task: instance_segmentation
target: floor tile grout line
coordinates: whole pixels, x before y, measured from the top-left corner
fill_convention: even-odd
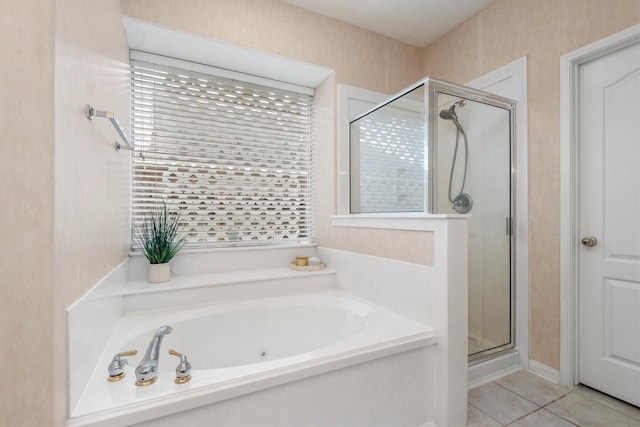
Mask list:
[[[510,422],[509,424],[505,424],[483,411],[479,408],[472,404],[468,402],[468,404],[498,423],[502,426],[507,426],[521,419],[534,413],[543,408],[543,407],[532,401],[497,383],[494,381],[486,384],[494,384],[504,389],[510,393],[514,395],[524,399],[529,402],[537,406],[537,408],[531,412],[525,414],[519,418],[515,420]]]
[[[561,419],[568,422],[570,424],[577,427],[581,427],[581,426],[556,414],[552,412],[547,410],[543,407],[540,407],[540,408],[530,414],[525,415],[515,420],[509,424],[505,425],[506,427],[510,426],[514,424],[520,420],[529,416],[537,412],[544,410],[555,416],[556,416]]]
[[[539,408],[532,412],[524,415],[517,419],[504,426],[509,426],[517,422],[522,419],[527,417],[543,409],[544,408],[540,407]]]
[[[578,393],[579,395],[604,406],[636,420],[640,421],[640,414],[638,417],[626,414],[618,409],[614,407],[609,405],[608,403],[599,401],[587,395],[582,394]],[[585,385],[581,385],[585,388],[587,388],[597,393],[603,394],[622,403],[638,409],[640,411],[640,407],[636,406],[612,396],[598,390]]]
[[[524,396],[523,396],[515,391],[514,391],[503,385],[496,382],[493,382],[497,385],[501,387],[515,395],[520,397],[537,406],[539,407],[537,408],[542,408],[546,405],[541,405]]]
[[[618,409],[611,406],[606,403],[597,400],[587,395],[582,394],[580,393],[576,393],[580,396],[593,402],[603,406],[616,412],[632,419],[636,421],[640,421],[640,418],[626,414]],[[601,393],[606,396],[608,396],[621,402],[629,405],[634,406],[628,403],[607,394],[599,391],[590,387],[588,388],[596,392]],[[589,386],[584,386],[587,387]]]
[[[575,392],[575,390],[567,394],[544,406],[543,408],[553,414],[574,425],[580,426],[579,424],[575,424],[574,422],[546,407],[574,393],[578,395],[579,397],[584,398],[605,408],[616,412],[624,417],[631,419],[633,421],[640,421],[634,417],[632,417],[605,404],[596,400],[580,394]]]
[[[571,391],[570,391],[564,395],[557,398],[543,406],[543,410],[544,409],[554,415],[570,423],[579,427],[580,427],[580,425],[575,423],[572,421],[559,414],[558,414],[550,409],[546,408],[549,406],[556,402],[557,402],[575,392],[575,390]]]
[[[563,395],[549,402],[544,405],[540,405],[537,403],[525,397],[503,385],[493,381],[487,384],[494,384],[519,397],[535,405],[537,408],[533,411],[525,414],[515,420],[512,421],[508,424],[504,424],[476,406],[469,402],[467,403],[474,408],[498,423],[503,426],[508,426],[542,409],[546,410],[552,414],[568,422],[573,425],[580,427],[580,426],[556,413],[545,408],[549,405],[573,393],[575,391],[569,391]]]
[[[574,426],[580,427],[581,425],[555,412],[549,407],[553,404],[571,395],[575,395],[577,397],[586,399],[605,409],[610,410],[624,417],[634,421],[640,421],[640,419],[634,415],[628,414],[618,408],[612,406],[611,402],[600,401],[588,394],[586,395],[578,392],[579,388],[575,388],[571,390],[566,390],[566,393],[546,403],[541,405],[505,385],[501,384],[496,381],[492,381],[486,384],[495,384],[508,392],[529,402],[538,407],[533,411],[525,414],[507,424],[504,424],[486,412],[469,402],[467,403],[473,408],[497,423],[502,426],[510,426],[527,417],[541,410],[544,410],[553,415]],[[635,407],[635,406],[611,396],[612,399],[616,399],[623,404]],[[585,387],[607,396],[606,394],[586,386]],[[525,378],[524,382],[529,383]]]
[[[486,412],[472,404],[468,402],[468,405],[472,407],[496,422],[502,426],[504,425],[503,423],[497,420],[490,415],[486,413]]]
[[[516,395],[532,403],[539,408],[530,413],[526,414],[519,418],[513,421],[509,425],[510,425],[538,411],[543,409],[557,417],[575,426],[580,427],[579,425],[548,409],[546,409],[547,406],[567,396],[574,391],[568,390],[564,395],[560,396],[545,404],[541,405],[501,384],[494,381],[495,384]]]

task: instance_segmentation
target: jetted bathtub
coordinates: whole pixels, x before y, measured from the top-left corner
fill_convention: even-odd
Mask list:
[[[106,344],[104,353],[69,420],[69,425],[128,425],[147,422],[154,426],[165,417],[178,413],[185,414],[180,420],[187,425],[198,425],[197,419],[189,420],[189,411],[260,391],[264,393],[290,383],[302,383],[306,379],[405,352],[425,348],[436,342],[435,333],[429,327],[339,291],[333,291],[203,305],[127,314],[119,321],[111,338]],[[159,361],[159,379],[151,386],[136,387],[134,369],[139,363],[155,331],[162,325],[170,325],[174,330],[163,339]],[[136,348],[138,355],[130,357],[125,378],[117,382],[107,382],[107,367],[115,354]],[[184,384],[175,384],[175,369],[180,359],[168,354],[170,348],[186,355],[192,365],[192,380]],[[341,386],[337,377],[327,381],[334,393],[353,386],[350,382]],[[416,355],[416,363],[427,366],[424,355]],[[347,382],[362,381],[343,375]],[[314,385],[314,395],[324,392]],[[303,393],[294,391],[295,399],[300,399]],[[385,368],[375,367],[374,373],[383,372]],[[218,425],[216,419],[207,418],[212,425]],[[215,412],[209,411],[207,417],[216,416]],[[366,378],[373,374],[363,372]]]

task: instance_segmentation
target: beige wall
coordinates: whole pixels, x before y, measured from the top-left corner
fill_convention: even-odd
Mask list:
[[[432,237],[429,233],[394,232],[387,230],[370,230],[338,228],[330,226],[330,215],[337,213],[336,186],[336,143],[335,112],[336,82],[391,94],[422,78],[422,50],[341,22],[272,0],[167,0],[160,2],[152,0],[123,0],[123,11],[125,15],[177,29],[334,69],[335,73],[317,90],[315,103],[318,116],[316,134],[318,145],[315,158],[317,174],[315,178],[315,235],[318,243],[322,245],[413,262],[432,264]],[[229,18],[241,16],[241,20]]]
[[[421,53],[419,49],[344,23],[328,18],[273,0],[123,0],[123,11],[125,15],[236,44],[336,69],[336,82],[363,87],[386,93],[394,93],[421,77]]]
[[[428,75],[459,83],[464,83],[523,56],[528,56],[528,78],[529,210],[529,302],[530,358],[559,370],[560,338],[560,282],[559,247],[560,157],[559,144],[560,122],[559,72],[561,55],[640,22],[640,0],[495,0],[491,5],[425,49],[424,54],[424,72]]]
[[[55,7],[55,231],[54,247],[55,259],[55,306],[54,320],[56,325],[54,350],[56,367],[54,395],[55,419],[61,422],[68,417],[66,337],[67,327],[65,309],[128,257],[129,248],[130,152],[125,150],[116,152],[113,142],[121,140],[109,120],[102,118],[88,119],[85,112],[87,102],[99,110],[113,111],[128,135],[129,133],[129,89],[128,48],[122,23],[121,2],[117,0],[90,2],[83,0],[56,0]]]
[[[24,413],[28,414],[29,425],[51,425],[54,410],[51,391],[53,384],[52,372],[55,366],[52,359],[54,306],[50,303],[54,297],[53,265],[54,141],[53,85],[54,49],[52,42],[54,32],[53,1],[26,0],[18,2],[4,2],[0,20],[0,30],[3,56],[0,71],[0,128],[3,132],[0,147],[0,195],[1,199],[0,220],[0,272],[0,364],[5,372],[5,379],[0,398],[0,424],[11,426],[25,424]]]
[[[124,36],[119,0],[88,2],[84,0],[25,0],[5,3],[0,20],[3,48],[2,78],[0,82],[0,121],[4,136],[0,148],[0,194],[2,198],[0,244],[4,256],[0,257],[1,284],[0,291],[0,365],[11,371],[12,378],[0,394],[0,424],[10,426],[62,426],[68,415],[66,337],[66,307],[126,258],[128,251],[129,152],[117,153],[112,147],[117,135],[105,119],[87,120],[84,105],[91,101],[97,108],[117,111],[124,126],[128,129],[128,50]]]
[[[70,304],[87,290],[86,283],[95,284],[128,256],[129,240],[130,150],[115,151],[114,141],[122,142],[111,123],[105,118],[88,119],[84,108],[88,102],[96,109],[114,112],[125,131],[129,135],[129,52],[121,17],[120,0],[89,2],[82,0],[56,0],[55,77],[55,165],[56,175],[55,186],[56,262],[60,264],[57,274],[57,281],[65,284],[61,288],[64,304]]]

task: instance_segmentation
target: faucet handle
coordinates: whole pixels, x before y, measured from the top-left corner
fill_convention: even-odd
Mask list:
[[[188,382],[191,378],[191,364],[183,353],[178,352],[174,349],[170,349],[169,354],[176,356],[180,358],[180,362],[176,368],[176,377],[175,382],[178,384],[182,384]]]
[[[136,349],[132,349],[132,350],[121,352],[116,355],[116,357],[123,357],[134,356],[137,354],[137,350]]]
[[[124,368],[128,363],[127,359],[123,359],[123,357],[132,356],[137,355],[137,350],[133,349],[128,351],[117,353],[113,358],[112,362],[109,364],[108,369],[109,374],[108,381],[111,382],[116,382],[120,380],[125,377]]]

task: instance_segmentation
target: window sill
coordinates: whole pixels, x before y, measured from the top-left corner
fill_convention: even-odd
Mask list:
[[[301,241],[299,242],[277,244],[265,244],[243,245],[235,245],[232,243],[217,247],[205,246],[207,247],[197,247],[183,248],[180,252],[180,254],[199,254],[204,253],[227,252],[267,251],[279,250],[283,250],[295,248],[309,248],[318,246],[314,241]],[[128,256],[133,257],[144,256],[143,252],[139,250],[135,251],[130,251]]]

